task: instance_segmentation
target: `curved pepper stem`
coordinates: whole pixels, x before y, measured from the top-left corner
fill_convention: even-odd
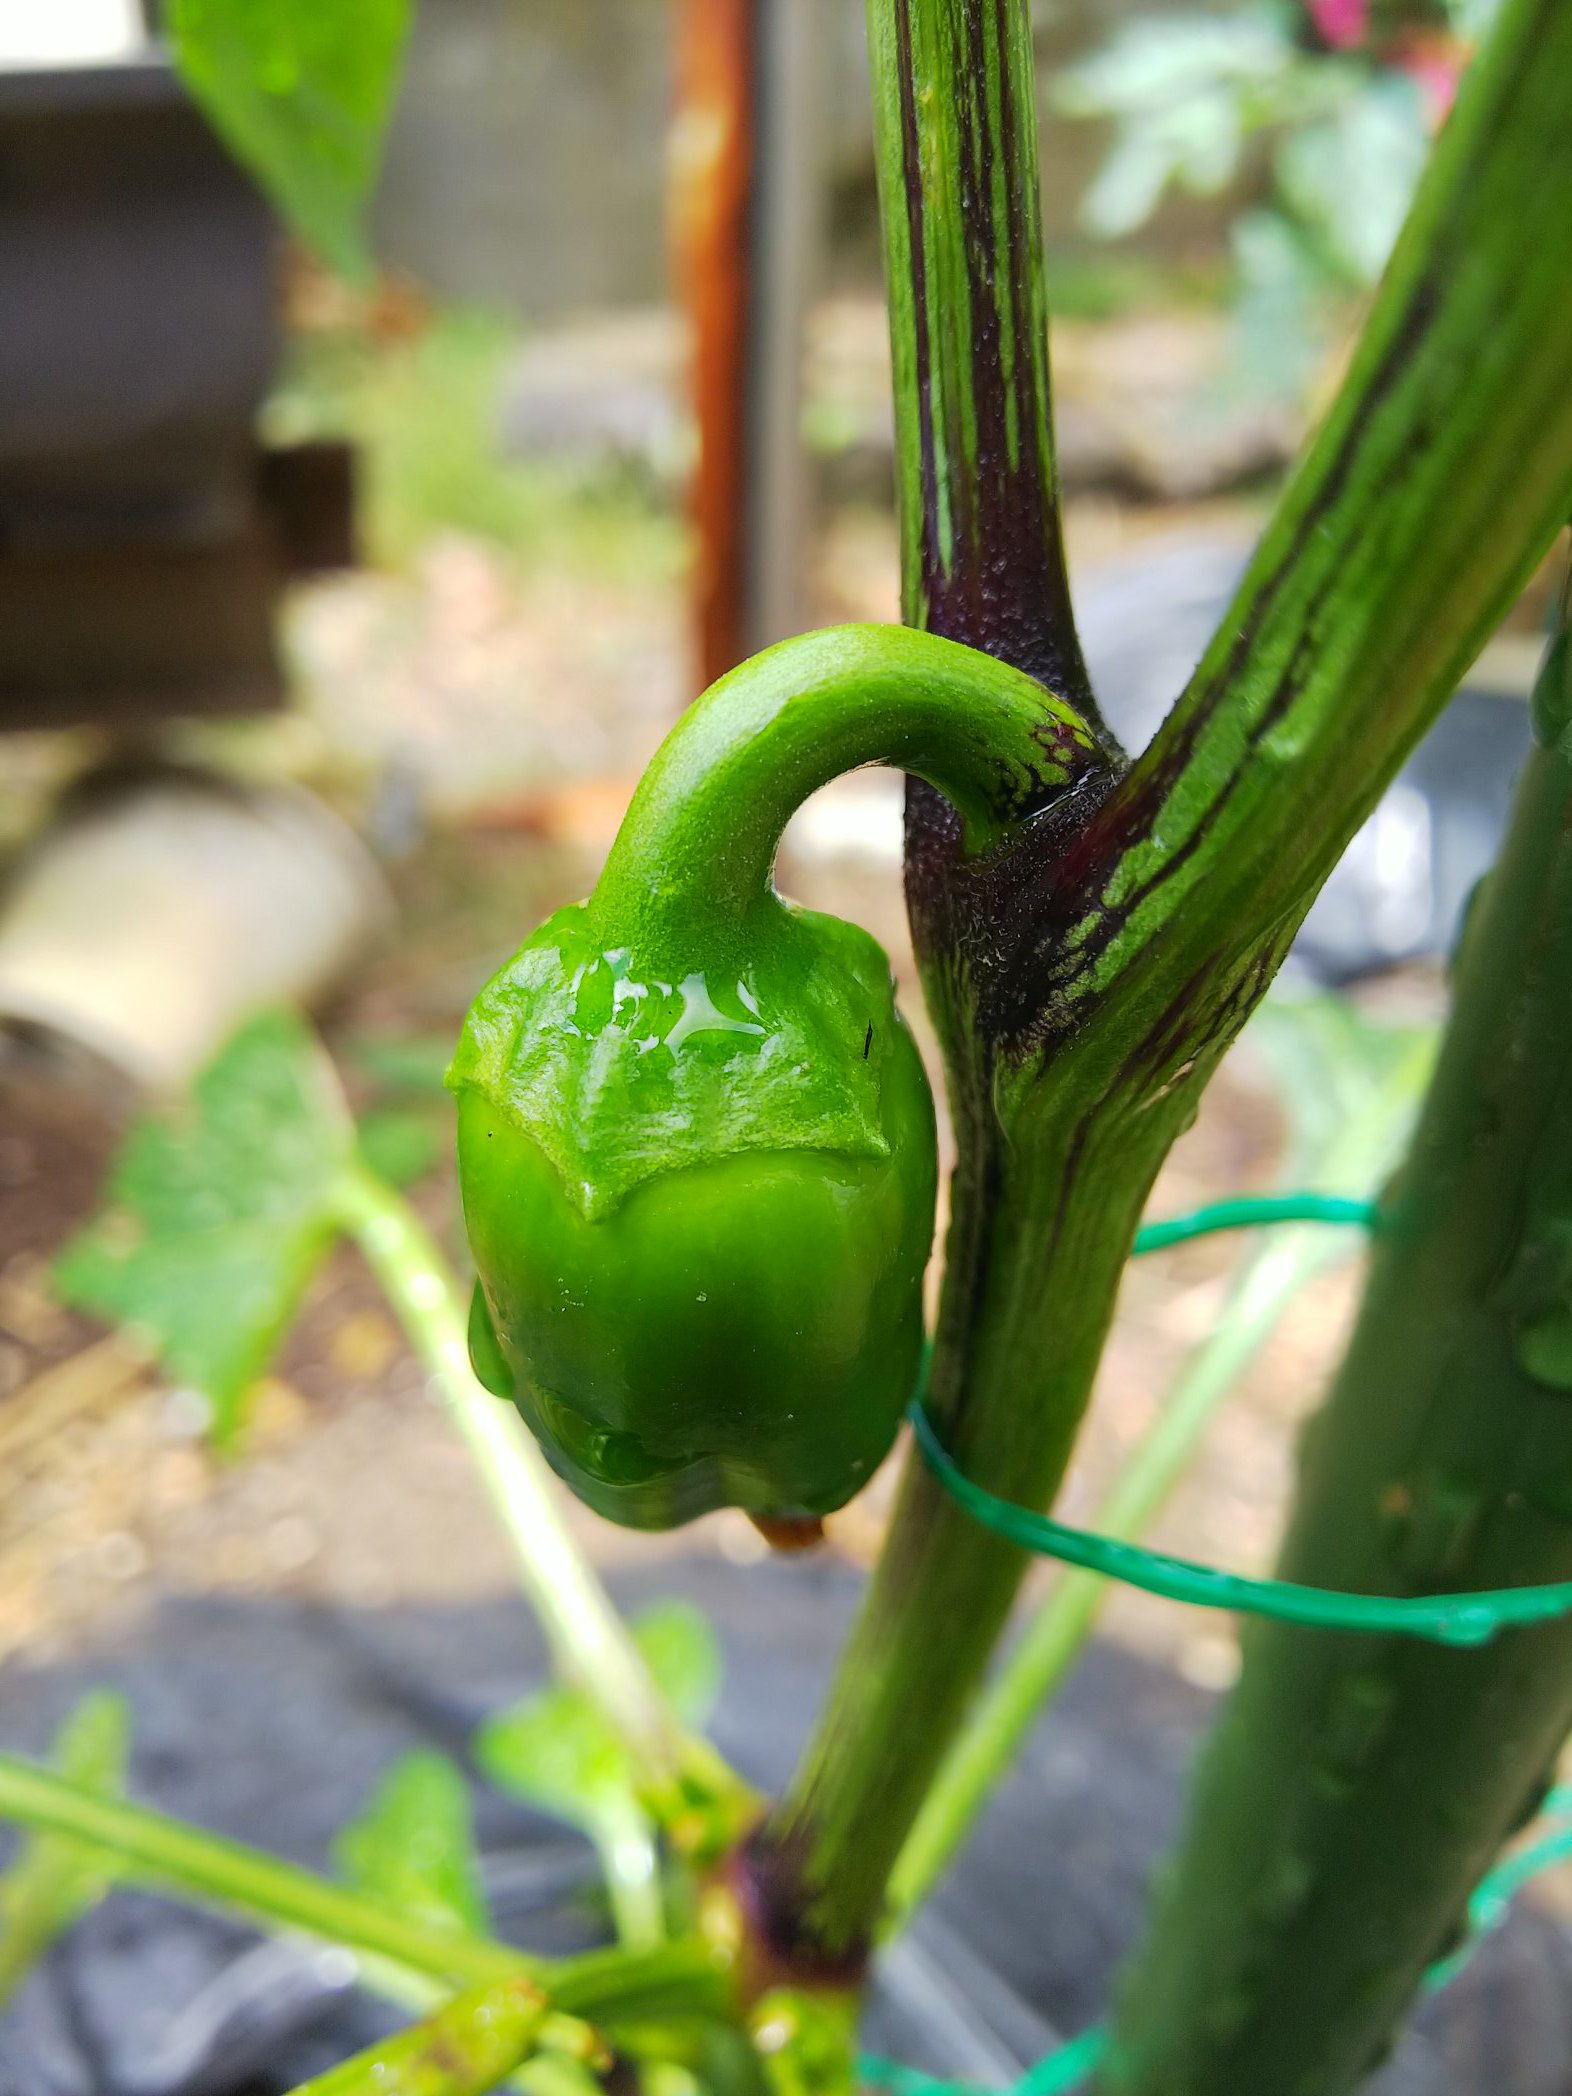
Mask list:
[[[891,764],[926,779],[946,795],[960,814],[967,852],[984,853],[1025,817],[1041,812],[1108,768],[1106,754],[1075,710],[1026,675],[972,648],[906,627],[865,624],[830,628],[791,639],[756,655],[710,687],[678,721],[642,778],[597,886],[593,905],[618,923],[655,934],[673,921],[737,924],[773,895],[772,873],[781,832],[809,794],[841,773],[876,763]]]

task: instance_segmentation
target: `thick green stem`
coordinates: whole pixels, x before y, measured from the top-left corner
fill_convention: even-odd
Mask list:
[[[693,913],[741,921],[768,894],[780,834],[795,809],[817,788],[846,770],[881,762],[919,773],[941,791],[961,817],[968,851],[985,852],[1015,824],[1106,767],[1093,737],[1074,711],[1026,675],[970,648],[898,627],[863,624],[806,634],[762,652],[719,681],[690,708],[645,772],[596,889],[596,902],[620,928],[650,922],[658,930],[674,911],[686,940]]]
[[[890,1870],[995,1639],[1026,1562],[1020,1552],[974,1524],[921,1464],[908,1461],[886,1549],[807,1760],[752,1856],[762,1924],[774,1941],[812,1946],[798,1954],[822,1959],[853,1954],[877,1923]],[[1149,1184],[1178,1123],[1155,1115],[1137,1130],[1146,1144],[1139,1183],[1118,1185],[1126,1129],[1090,1127],[1085,1144],[1036,1149],[1020,1178],[1005,1177],[991,1208],[984,1255],[971,1274],[987,1305],[970,1330],[959,1324],[953,1229],[945,1300],[927,1398],[963,1468],[995,1490],[1028,1503],[1046,1495],[1043,1474],[1056,1481],[1069,1455],[1083,1399],[1101,1352],[1119,1276]],[[996,1427],[985,1458],[955,1438],[957,1400],[963,1388],[991,1396],[1031,1391],[1032,1409],[991,1404],[987,1416]],[[1043,1331],[1045,1299],[1058,1308],[1050,1336]],[[996,1309],[987,1299],[996,1286],[1006,1294]],[[1099,1187],[1114,1189],[1106,1203],[1091,1196]]]
[[[936,1776],[891,1877],[886,1927],[899,1928],[928,1895],[964,1841],[1030,1728],[1073,1666],[1111,1594],[1108,1581],[1090,1572],[1061,1572],[1049,1596],[1040,1604],[1000,1672],[977,1703]],[[1301,1289],[1339,1253],[1324,1233],[1297,1232],[1264,1248],[1252,1262],[1217,1332],[1164,1402],[1161,1414],[1094,1513],[1089,1525],[1102,1535],[1135,1541],[1144,1533],[1183,1474],[1221,1401]]]
[[[1077,1660],[1111,1592],[1108,1581],[1088,1572],[1064,1571],[1033,1616],[997,1677],[979,1701],[941,1767],[891,1876],[887,1924],[899,1927],[926,1897],[964,1841],[1031,1726]],[[1103,1535],[1134,1541],[1144,1534],[1184,1475],[1218,1407],[1304,1288],[1351,1249],[1347,1234],[1318,1229],[1285,1232],[1258,1249],[1239,1277],[1217,1327],[1161,1402],[1158,1415],[1098,1506],[1090,1525]],[[1315,1177],[1328,1186],[1371,1185],[1391,1162],[1394,1128],[1416,1096],[1431,1058],[1429,1041],[1417,1041],[1330,1145]]]
[[[339,1211],[417,1349],[470,1452],[502,1522],[558,1670],[592,1697],[628,1747],[645,1778],[653,1802],[674,1812],[684,1809],[675,1789],[683,1779],[706,1795],[730,1800],[745,1818],[746,1791],[707,1743],[687,1733],[655,1683],[637,1646],[563,1519],[560,1487],[516,1413],[481,1387],[470,1364],[465,1321],[454,1279],[434,1241],[406,1202],[369,1171],[354,1167],[346,1174],[338,1196]]]
[[[1415,1144],[1390,1200],[1359,1322],[1328,1404],[1311,1426],[1281,1571],[1287,1578],[1373,1593],[1445,1593],[1572,1577],[1572,747],[1572,646],[1561,635],[1535,701],[1541,735],[1520,785],[1506,845],[1471,919],[1457,971],[1454,1011]],[[1508,1633],[1476,1653],[1261,1625],[1251,1629],[1242,1679],[1201,1767],[1186,1836],[1143,1950],[1124,1986],[1104,2087],[1123,2096],[1191,2096],[1226,2088],[1263,2096],[1339,2096],[1375,2067],[1428,1964],[1446,1953],[1485,1866],[1537,1803],[1572,1722],[1572,1627],[1565,1622]]]
[[[1041,242],[1036,93],[1030,12],[1024,0],[867,0],[878,169],[896,396],[897,489],[902,551],[903,616],[907,624],[964,641],[1026,671],[1066,697],[1100,728],[1074,627],[1061,526],[1051,418],[1047,299]]]
[[[1152,747],[1075,838],[1019,846],[1019,870],[990,866],[971,892],[944,855],[908,862],[928,986],[947,1048],[960,1152],[930,1403],[946,1445],[969,1475],[999,1496],[1042,1506],[1061,1479],[1111,1318],[1121,1270],[1152,1178],[1222,1051],[1260,995],[1336,857],[1544,553],[1572,502],[1572,275],[1564,261],[1572,214],[1572,10],[1561,0],[1509,0],[1447,126],[1340,397],[1287,490],[1216,641]],[[876,1926],[889,1872],[1005,1620],[1025,1563],[1018,1551],[977,1530],[925,1475],[908,1468],[885,1554],[806,1760],[753,1856],[761,1926],[806,1959],[854,1956]],[[873,0],[877,21],[988,15],[991,0]],[[927,83],[931,93],[975,101],[975,87],[955,71]]]
[[[730,2013],[729,1990],[709,1951],[692,1942],[644,1952],[600,1951],[554,1963],[533,1958],[491,1939],[428,1927],[368,1898],[218,1835],[117,1799],[103,1798],[14,1756],[0,1755],[0,1818],[69,1838],[113,1860],[117,1875],[215,1904],[273,1928],[293,1929],[384,1959],[408,1971],[463,1988],[526,1977],[548,1990],[554,2012],[605,2021]]]

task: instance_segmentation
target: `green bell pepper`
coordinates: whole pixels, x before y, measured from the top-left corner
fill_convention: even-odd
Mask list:
[[[778,836],[794,808],[825,780],[861,762],[892,761],[930,777],[958,807],[966,850],[989,851],[1009,827],[1074,785],[1093,748],[1078,719],[1031,680],[961,646],[899,628],[844,628],[782,644],[723,679],[684,716],[646,772],[592,897],[549,918],[475,999],[448,1080],[458,1095],[460,1183],[477,1274],[471,1349],[482,1382],[515,1401],[555,1467],[587,1505],[629,1527],[666,1528],[728,1503],[769,1524],[811,1520],[845,1503],[887,1454],[918,1373],[936,1188],[935,1114],[920,1056],[897,1010],[887,957],[860,928],[784,903],[771,882]]]

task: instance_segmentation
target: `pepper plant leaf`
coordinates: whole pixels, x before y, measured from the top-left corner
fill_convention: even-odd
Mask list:
[[[722,1682],[723,1658],[715,1631],[702,1610],[688,1603],[668,1599],[643,1611],[632,1626],[635,1640],[662,1693],[686,1726],[701,1731],[712,1715]]]
[[[113,1877],[113,1861],[102,1852],[57,1834],[37,1833],[24,1836],[14,1860],[0,1880],[0,2004],[4,2004],[55,1939],[85,1914],[108,1889]],[[115,1797],[123,1792],[130,1730],[129,1709],[123,1696],[100,1690],[84,1697],[66,1718],[55,1739],[52,1760],[59,1773],[83,1789]]]
[[[216,130],[291,225],[331,266],[353,280],[366,281],[373,269],[363,223],[394,101],[411,17],[409,0],[201,0],[172,0],[167,20],[179,71]]]
[[[499,1788],[598,1837],[609,1814],[620,1814],[638,1794],[637,1774],[626,1748],[587,1695],[573,1686],[553,1686],[518,1703],[482,1725],[474,1746],[479,1764]],[[648,1609],[632,1626],[634,1637],[658,1684],[686,1724],[702,1728],[718,1692],[722,1660],[713,1631],[701,1611],[680,1602],[665,1602]]]
[[[415,1751],[399,1759],[379,1785],[364,1812],[341,1831],[334,1852],[341,1870],[357,1888],[423,1924],[484,1935],[489,1924],[475,1843],[468,1787],[460,1770],[448,1757],[434,1751]]]
[[[212,1406],[215,1435],[225,1441],[237,1431],[246,1394],[266,1367],[336,1229],[335,1187],[353,1151],[353,1127],[331,1066],[307,1023],[293,1013],[278,1010],[247,1023],[198,1079],[189,1098],[171,1111],[150,1115],[133,1125],[111,1174],[109,1211],[66,1248],[55,1268],[57,1286],[66,1301],[143,1332],[172,1376],[201,1390]]]

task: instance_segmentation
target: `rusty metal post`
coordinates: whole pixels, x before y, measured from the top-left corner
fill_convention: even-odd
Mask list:
[[[751,107],[755,49],[755,0],[678,0],[677,103],[671,145],[672,236],[679,291],[691,325],[693,391],[699,443],[691,499],[696,541],[694,586],[699,682],[706,686],[746,653],[742,512],[744,507],[749,205],[752,177]]]
[[[802,345],[815,242],[818,186],[812,67],[819,0],[679,0],[678,101],[672,141],[672,225],[679,291],[690,319],[698,445],[692,504],[696,535],[695,600],[700,681],[706,684],[754,650],[800,627],[806,488],[801,436]]]

